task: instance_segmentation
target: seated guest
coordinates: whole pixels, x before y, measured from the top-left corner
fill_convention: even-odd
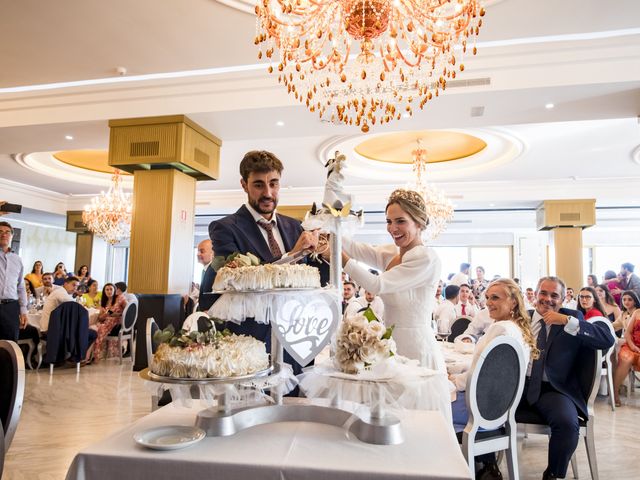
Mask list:
[[[602,284],[595,287],[595,290],[598,298],[601,302],[605,310],[605,315],[611,322],[615,322],[616,319],[620,316],[621,312],[620,308],[616,302],[607,285],[606,284]]]
[[[138,303],[137,297],[133,294],[127,292],[127,284],[124,282],[116,282],[115,285],[116,290],[116,294],[124,297],[126,303]]]
[[[443,293],[443,284],[442,280],[439,280],[438,285],[436,289],[435,296],[436,302],[436,306],[439,305],[444,302]]]
[[[617,305],[621,305],[621,297],[623,290],[619,275],[615,272],[611,270],[605,271],[603,284],[607,286],[614,299],[614,300]]]
[[[494,321],[490,316],[489,310],[487,308],[483,308],[475,315],[466,329],[462,334],[455,338],[454,342],[475,343],[485,334],[488,328],[492,325]]]
[[[491,282],[485,293],[486,306],[491,318],[495,319],[484,335],[478,342],[475,349],[470,370],[460,374],[450,376],[459,393],[452,407],[454,426],[457,432],[462,432],[468,421],[468,412],[466,408],[465,390],[468,377],[473,371],[481,353],[491,340],[501,335],[505,335],[513,337],[522,345],[525,356],[525,362],[529,363],[529,358],[538,358],[539,353],[531,329],[529,316],[524,307],[524,301],[518,286],[512,279],[499,279]],[[476,474],[476,478],[484,480],[502,478],[496,462],[495,455],[493,453],[476,457],[476,459],[484,464],[483,469]]]
[[[445,301],[434,309],[434,319],[437,321],[438,333],[449,333],[452,324],[458,316],[455,307],[459,300],[460,288],[456,285],[448,285],[445,289]]]
[[[76,276],[80,281],[78,287],[78,294],[84,294],[87,290],[88,283],[91,279],[90,273],[87,265],[81,265],[77,272]]]
[[[522,400],[516,413],[516,421],[526,417],[526,410],[534,410],[551,429],[549,442],[547,467],[543,474],[543,479],[564,478],[568,464],[577,446],[579,437],[579,417],[588,418],[588,413],[586,400],[577,380],[577,369],[581,367],[577,360],[580,349],[606,350],[615,343],[609,327],[601,322],[590,323],[585,321],[581,312],[561,308],[566,288],[564,282],[556,277],[549,276],[540,279],[536,291],[536,309],[530,313],[532,318],[531,329],[537,340],[537,347],[541,353],[537,360],[532,360],[529,364]]]
[[[468,284],[460,284],[459,300],[455,307],[457,317],[463,316],[467,317],[472,318],[476,315],[479,309],[476,305],[472,303],[473,299],[472,290]]]
[[[73,295],[76,291],[79,280],[75,277],[66,277],[61,288],[52,289],[51,293],[47,296],[41,313],[40,326],[43,333],[48,330],[49,320],[52,311],[64,302],[74,301]]]
[[[99,309],[101,305],[100,304],[102,293],[98,289],[98,282],[94,279],[90,279],[87,285],[87,291],[82,296],[83,301],[84,305],[88,308],[94,308]]]
[[[38,301],[44,302],[46,298],[50,295],[53,290],[61,287],[53,284],[53,273],[48,272],[43,274],[42,279],[42,286],[35,288],[35,294]]]
[[[533,288],[529,287],[525,290],[526,299],[525,297],[525,307],[527,310],[531,310],[535,308],[535,292]]]
[[[93,354],[93,358],[95,363],[99,362],[103,353],[105,340],[108,335],[115,326],[121,324],[122,314],[127,303],[123,295],[119,295],[114,284],[108,283],[103,288],[101,296],[100,308],[100,312],[98,316],[98,324],[89,327],[97,331],[97,337]]]
[[[384,306],[381,298],[370,292],[365,290],[364,296],[358,297],[347,305],[344,315],[347,317],[355,316],[358,312],[362,312],[370,307],[379,321],[384,322]]]
[[[463,284],[469,285],[469,277],[470,263],[461,263],[460,267],[460,271],[454,275],[449,279],[449,284],[452,285],[460,286]]]
[[[565,297],[562,304],[563,308],[571,309],[572,310],[576,310],[578,305],[577,301],[574,297],[574,292],[573,288],[569,287],[567,287]]]
[[[591,287],[583,287],[580,291],[578,297],[578,309],[583,315],[585,320],[595,317],[606,317],[605,309],[602,303],[598,297],[595,288]]]
[[[343,315],[345,313],[348,305],[352,302],[356,300],[356,294],[357,288],[355,283],[351,281],[347,281],[343,283],[343,292],[342,311]]]
[[[42,286],[43,266],[42,261],[36,261],[33,265],[31,273],[27,274],[24,278],[29,281],[34,289]]]
[[[616,406],[621,406],[619,395],[620,388],[631,370],[640,371],[640,310],[636,310],[625,331],[624,338],[625,342],[622,346],[620,350],[614,376],[614,397]]]
[[[622,293],[621,300],[623,308],[621,313],[613,324],[613,327],[615,331],[621,330],[626,331],[632,317],[637,309],[640,309],[640,298],[632,290],[627,290]]]
[[[56,266],[53,273],[53,280],[55,285],[63,286],[65,278],[70,276],[66,270],[65,266],[63,262],[59,262]]]

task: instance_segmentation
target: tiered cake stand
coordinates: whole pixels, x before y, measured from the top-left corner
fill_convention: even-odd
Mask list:
[[[399,419],[381,408],[382,402],[376,402],[367,409],[357,408],[357,413],[345,402],[335,399],[327,406],[307,404],[283,404],[283,390],[277,381],[269,384],[269,377],[277,378],[285,368],[283,358],[284,348],[304,366],[313,358],[302,358],[292,343],[283,345],[275,329],[289,330],[294,322],[298,328],[304,327],[309,331],[318,326],[318,319],[311,314],[305,318],[286,318],[271,306],[266,309],[266,319],[272,325],[271,348],[271,368],[243,377],[195,379],[177,379],[159,376],[146,372],[142,378],[161,383],[186,385],[218,385],[227,386],[217,396],[217,406],[199,411],[195,425],[204,430],[208,436],[226,436],[256,425],[279,422],[302,421],[331,425],[343,428],[363,442],[375,444],[398,444],[404,441]],[[322,332],[317,332],[318,342],[314,342],[315,348],[311,355],[315,356],[333,337],[341,318],[340,289],[335,287],[328,289],[318,289],[306,290],[299,298],[325,299],[332,318],[326,318],[330,323],[328,332],[326,322]],[[261,388],[269,388],[274,404],[233,408],[231,404],[230,393],[235,386]],[[276,289],[267,291],[235,292],[215,292],[224,295],[246,296],[251,295],[267,296],[261,301],[278,306],[277,297],[296,293],[291,289]],[[331,228],[332,252],[341,252],[342,223],[354,220],[347,217],[333,217]],[[331,263],[331,285],[341,287],[341,255],[333,255]],[[265,381],[262,387],[258,386],[261,381]]]

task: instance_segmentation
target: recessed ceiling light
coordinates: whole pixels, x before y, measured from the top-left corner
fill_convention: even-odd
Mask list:
[[[545,108],[548,109],[552,109],[556,106],[552,103],[547,103],[546,105],[545,103]]]
[[[407,112],[406,111],[403,115],[404,118],[409,118],[412,116]]]
[[[68,140],[73,140],[74,137],[70,135],[65,135],[65,139]]]
[[[490,203],[489,205],[490,207],[494,207],[495,205],[495,203]]]
[[[277,121],[276,124],[277,126],[281,127],[285,125],[286,124],[282,121]]]

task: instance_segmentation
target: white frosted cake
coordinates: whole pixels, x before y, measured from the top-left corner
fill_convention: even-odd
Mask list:
[[[266,290],[276,288],[320,288],[320,277],[318,269],[307,265],[293,264],[282,265],[264,264],[266,265],[230,267],[222,267],[217,272],[213,287],[216,290]]]
[[[185,346],[171,346],[166,343],[160,344],[154,356],[150,368],[153,373],[167,377],[200,379],[218,377],[232,377],[252,374],[265,369],[269,367],[269,357],[264,343],[252,337],[231,334],[220,338],[215,343],[203,344],[196,343]]]

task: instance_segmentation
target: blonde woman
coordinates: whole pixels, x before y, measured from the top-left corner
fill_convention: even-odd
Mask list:
[[[468,420],[468,413],[466,407],[465,390],[468,376],[474,369],[478,359],[484,349],[492,340],[501,335],[506,335],[515,339],[522,345],[525,356],[525,364],[529,363],[530,358],[537,359],[540,353],[537,348],[536,341],[531,330],[530,319],[529,315],[525,308],[524,301],[519,287],[513,280],[503,278],[492,281],[485,292],[486,306],[491,317],[494,321],[476,345],[471,366],[469,371],[458,375],[451,375],[450,379],[454,382],[459,393],[456,400],[452,405],[454,427],[457,432],[462,432]],[[482,469],[476,474],[476,478],[486,479],[501,479],[502,477],[493,454],[477,456],[476,461],[484,463]]]

